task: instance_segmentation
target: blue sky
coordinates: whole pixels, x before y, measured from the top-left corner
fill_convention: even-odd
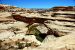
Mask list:
[[[0,3],[3,2],[1,3],[11,5],[24,8],[50,8],[56,6],[75,6],[75,0],[0,0]]]

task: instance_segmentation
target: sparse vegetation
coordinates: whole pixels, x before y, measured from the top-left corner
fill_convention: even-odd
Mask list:
[[[25,43],[16,42],[16,44],[18,47],[18,49],[23,49],[25,47],[24,44]]]

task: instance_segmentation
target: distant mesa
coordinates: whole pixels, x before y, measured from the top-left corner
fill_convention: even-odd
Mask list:
[[[46,12],[51,11],[75,11],[75,6],[57,6],[47,9],[42,9],[44,8],[40,9],[36,8],[38,9],[31,9],[21,8],[13,6],[8,5],[0,4],[0,12],[1,10],[8,11],[12,11],[10,12],[15,11],[28,11],[26,12],[31,13],[35,11],[36,12],[37,10],[38,13],[42,13],[48,11]]]

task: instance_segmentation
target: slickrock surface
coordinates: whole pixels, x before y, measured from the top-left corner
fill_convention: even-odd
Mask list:
[[[73,6],[70,10],[70,7],[54,7],[50,10],[51,9],[44,9],[46,10],[42,9],[41,11],[37,9],[38,10],[25,9],[12,6],[6,5],[0,5],[1,9],[0,7],[0,50],[75,50],[75,10]],[[65,9],[62,9],[63,8]],[[66,10],[67,9],[69,10]],[[71,10],[72,9],[74,10]]]
[[[75,33],[74,33],[60,37],[57,38],[52,35],[48,35],[42,43],[42,45],[36,48],[25,48],[22,50],[28,50],[26,49],[31,50],[75,50],[75,44],[74,46],[75,42],[75,39],[74,41],[75,37]]]

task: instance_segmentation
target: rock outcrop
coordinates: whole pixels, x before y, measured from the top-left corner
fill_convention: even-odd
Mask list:
[[[52,9],[51,10],[53,11],[47,10],[40,9],[42,10],[40,10],[36,9],[38,10],[25,9],[12,6],[2,5],[0,7],[1,7],[0,9],[1,10],[0,12],[0,50],[20,50],[18,49],[23,50],[75,50],[75,32],[74,34],[75,30],[75,11],[74,13],[75,7],[55,7]],[[8,12],[2,10],[4,8],[2,8],[3,7],[7,9],[4,9],[9,11],[6,11]],[[59,11],[60,10],[62,11]]]

